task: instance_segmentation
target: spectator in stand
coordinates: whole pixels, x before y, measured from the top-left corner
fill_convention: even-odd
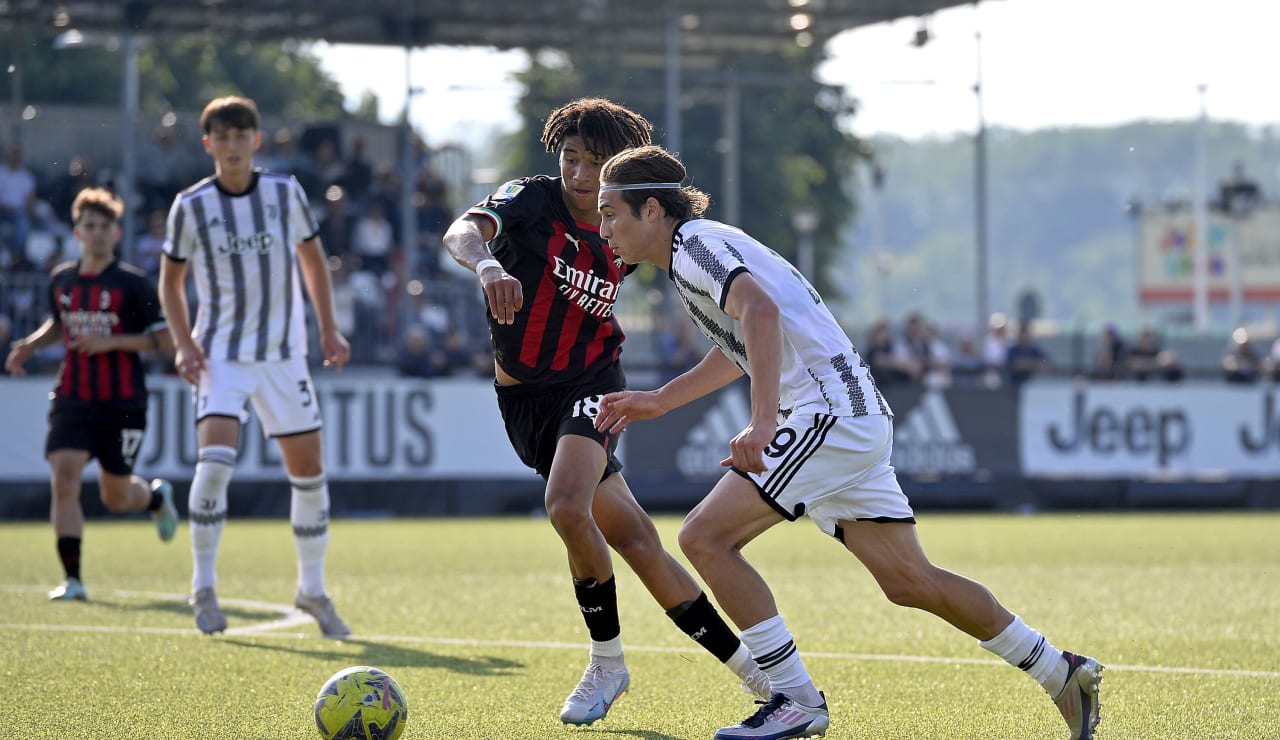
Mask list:
[[[322,206],[323,210],[319,226],[320,230],[319,234],[329,255],[342,259],[344,263],[351,261],[354,253],[352,242],[357,218],[352,212],[350,194],[340,186],[334,185],[326,190]]]
[[[1272,345],[1269,358],[1270,364],[1270,374],[1273,381],[1280,382],[1280,337],[1277,337]]]
[[[1157,354],[1156,361],[1157,373],[1161,379],[1170,382],[1177,382],[1183,380],[1185,376],[1185,371],[1176,352],[1169,349],[1164,349]]]
[[[76,241],[73,237],[69,224],[57,216],[49,202],[45,200],[37,200],[34,207],[31,228],[28,233],[26,246],[20,262],[21,267],[34,271],[39,274],[47,274],[55,266],[64,260],[64,246],[69,250],[74,251]]]
[[[8,259],[0,257],[0,264],[8,265],[21,259],[24,254],[27,235],[30,229],[36,198],[37,183],[34,173],[24,165],[22,148],[16,143],[9,143],[4,150],[3,162],[0,162],[0,251],[9,251]]]
[[[471,361],[471,353],[470,343],[466,334],[461,328],[455,326],[448,329],[444,334],[441,342],[447,358],[450,374],[458,370],[466,369]]]
[[[142,207],[148,211],[158,208],[167,209],[176,195],[194,179],[207,172],[204,161],[181,145],[174,126],[159,126],[139,153],[138,181],[143,200]]]
[[[134,264],[145,272],[153,280],[158,280],[161,257],[166,236],[167,220],[167,211],[163,207],[151,210],[148,219],[148,228],[138,239],[135,244]]]
[[[1233,216],[1241,216],[1248,213],[1261,204],[1262,198],[1261,188],[1255,179],[1246,174],[1243,162],[1237,161],[1233,163],[1232,178],[1220,182],[1218,201],[1213,205]]]
[[[279,127],[273,136],[271,154],[261,159],[262,168],[269,171],[285,174],[292,174],[299,182],[311,202],[319,201],[323,196],[323,189],[314,159],[298,151],[292,131],[287,127]]]
[[[363,202],[368,195],[373,182],[373,169],[371,164],[367,161],[365,152],[366,144],[364,137],[356,134],[350,142],[350,154],[345,161],[345,170],[338,183],[349,195],[354,201]]]
[[[76,196],[84,189],[98,185],[95,168],[91,158],[86,154],[78,154],[71,157],[68,163],[67,171],[54,179],[48,189],[48,200],[55,214],[69,214]]]
[[[495,366],[493,354],[491,348],[487,346],[473,351],[469,360],[469,366],[472,374],[476,377],[489,380],[495,380]]]
[[[1136,381],[1145,381],[1157,373],[1158,367],[1158,358],[1162,349],[1158,338],[1154,330],[1150,327],[1144,327],[1126,356],[1127,374]]]
[[[1007,361],[1010,344],[1007,331],[1008,323],[1006,315],[1000,312],[991,313],[988,323],[988,332],[983,340],[982,351],[984,370],[982,385],[989,388],[999,387],[1007,370]]]
[[[1263,375],[1263,360],[1252,343],[1247,330],[1242,326],[1233,331],[1231,341],[1222,358],[1222,364],[1225,380],[1230,383],[1250,383],[1257,382]]]
[[[438,174],[425,169],[419,179],[418,188],[414,196],[417,219],[417,227],[420,243],[423,249],[420,256],[421,265],[409,266],[411,274],[420,274],[439,275],[441,271],[441,255],[443,248],[443,235],[453,221],[454,213],[448,202],[448,192],[446,183]]]
[[[4,299],[4,305],[0,305],[0,312],[5,313],[14,321],[15,331],[26,334],[42,322],[47,312],[43,306],[42,298],[44,291],[44,285],[33,281],[22,281],[10,285],[8,290],[0,297]],[[37,359],[55,359],[60,362],[62,358],[61,351],[55,355],[51,349],[50,354],[44,357],[37,355]],[[1,274],[8,274],[10,270],[6,269]]]
[[[952,370],[953,380],[955,384],[967,387],[974,387],[984,383],[985,375],[985,362],[978,349],[975,339],[968,335],[963,335],[958,339],[955,356],[952,362]]]
[[[417,324],[412,324],[405,329],[398,349],[396,362],[399,374],[406,377],[425,378],[443,377],[451,373],[449,358],[445,349],[438,344],[435,338],[427,328]]]
[[[902,345],[894,337],[891,325],[887,319],[879,318],[871,326],[865,351],[861,352],[864,360],[869,364],[873,375],[881,386],[887,387],[891,385],[915,382],[920,374],[920,367],[915,363]]]
[[[313,153],[314,162],[321,185],[326,193],[329,187],[341,184],[346,174],[346,164],[340,156],[336,141],[330,137],[324,137],[317,142]]]
[[[354,255],[359,258],[360,269],[372,272],[379,275],[387,271],[391,264],[396,248],[393,226],[387,216],[385,205],[380,200],[373,200],[366,205],[365,212],[355,222],[351,246]]]
[[[1125,377],[1128,366],[1128,351],[1123,339],[1114,325],[1107,325],[1100,337],[1101,346],[1095,357],[1089,377],[1095,380],[1119,380]]]
[[[401,199],[400,184],[401,180],[394,165],[384,161],[375,168],[374,181],[365,200],[366,203],[377,201],[381,202],[390,221],[394,224],[399,224],[399,211],[398,206]]]
[[[917,312],[913,312],[907,318],[904,330],[904,346],[913,363],[920,368],[919,378],[926,387],[934,389],[948,387],[951,382],[951,354],[949,348],[938,338],[936,328]]]
[[[1014,385],[1020,385],[1038,375],[1049,372],[1052,368],[1051,360],[1047,354],[1034,340],[1029,322],[1025,322],[1020,325],[1016,341],[1009,349],[1007,354],[1006,365],[1009,382]]]
[[[288,127],[280,127],[272,135],[265,151],[256,159],[260,167],[268,171],[283,173],[292,173],[298,166],[298,156],[292,133]]]

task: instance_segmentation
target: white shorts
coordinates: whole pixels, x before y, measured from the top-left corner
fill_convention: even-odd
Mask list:
[[[239,419],[242,424],[248,421],[246,402],[251,402],[266,437],[286,436],[318,430],[323,426],[320,409],[305,356],[286,360],[267,362],[238,362],[208,358],[195,391],[197,421],[208,416],[227,416]]]
[[[773,442],[765,451],[764,461],[769,470],[761,474],[747,474],[734,470],[755,483],[762,498],[790,522],[806,514],[825,533],[837,537],[837,520],[862,520],[914,522],[913,510],[901,489],[890,461],[893,435],[891,416],[877,415],[856,417],[838,416],[797,410],[778,429]]]

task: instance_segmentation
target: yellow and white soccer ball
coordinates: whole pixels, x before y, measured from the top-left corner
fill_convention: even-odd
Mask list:
[[[368,666],[352,666],[337,672],[324,683],[316,698],[314,710],[315,721],[321,737],[327,740],[397,740],[403,731],[408,717],[407,700],[401,688],[394,678],[380,669]]]

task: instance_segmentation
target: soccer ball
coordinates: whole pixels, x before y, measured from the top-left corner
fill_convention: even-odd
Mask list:
[[[352,666],[337,672],[324,683],[317,696],[314,709],[315,720],[320,736],[326,740],[397,740],[403,731],[407,720],[407,701],[399,684],[387,673],[371,666]]]

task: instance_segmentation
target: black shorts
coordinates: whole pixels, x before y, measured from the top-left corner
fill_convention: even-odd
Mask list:
[[[56,409],[49,414],[45,453],[46,458],[54,451],[69,449],[87,451],[91,458],[96,458],[104,471],[117,475],[131,474],[142,445],[147,421],[145,411],[119,411]]]
[[[620,366],[615,363],[587,382],[558,386],[526,384],[508,386],[496,386],[499,406],[510,442],[523,463],[535,470],[544,480],[548,478],[559,439],[567,434],[593,439],[604,447],[609,457],[601,481],[621,470],[622,465],[615,455],[619,434],[596,431],[594,424],[604,394],[625,390],[625,377]]]

